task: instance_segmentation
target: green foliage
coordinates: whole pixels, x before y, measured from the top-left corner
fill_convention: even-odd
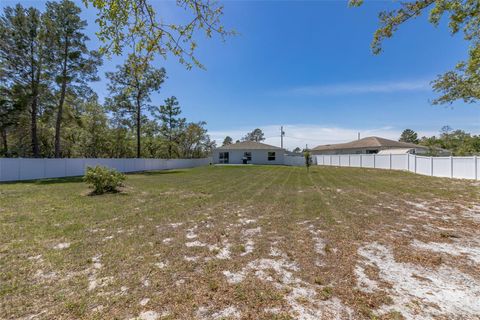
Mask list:
[[[52,68],[49,72],[51,78],[54,85],[56,110],[55,131],[55,157],[61,157],[61,133],[63,121],[65,104],[71,103],[70,95],[78,96],[90,94],[91,90],[88,86],[88,82],[98,80],[97,73],[97,68],[102,62],[100,56],[97,52],[88,50],[86,43],[89,39],[83,32],[88,23],[80,18],[81,9],[76,6],[74,2],[68,0],[64,0],[60,2],[47,2],[46,11],[43,15],[43,23],[48,30],[47,46],[50,53],[47,58]]]
[[[430,154],[434,156],[438,154],[437,148],[440,148],[449,150],[456,156],[461,156],[480,155],[480,135],[473,135],[462,130],[452,130],[449,126],[443,127],[439,136],[423,137],[420,140],[420,145],[429,146]]]
[[[229,145],[233,143],[233,140],[230,136],[226,136],[222,144],[222,146],[224,146]]]
[[[105,167],[99,166],[93,167],[87,167],[86,173],[84,177],[85,182],[91,185],[94,194],[103,194],[109,192],[116,192],[126,178],[124,174],[117,171],[117,170]]]
[[[307,169],[308,172],[309,170],[309,169],[312,163],[312,158],[310,153],[307,149],[304,153],[305,163],[305,165]]]
[[[152,56],[135,46],[123,65],[117,67],[116,72],[108,72],[110,95],[103,106],[88,84],[97,78],[97,69],[101,62],[99,52],[87,50],[88,37],[83,33],[88,23],[80,18],[80,9],[73,1],[64,0],[57,2],[48,2],[44,11],[19,5],[4,8],[0,20],[0,156],[13,157],[101,157],[111,158],[128,157],[166,158],[189,157],[205,157],[214,145],[207,133],[204,122],[190,123],[180,117],[174,127],[167,118],[149,119],[146,113],[152,110],[150,94],[159,90],[165,79],[165,69],[151,67]],[[173,96],[165,105],[175,113],[182,113]],[[107,1],[114,5],[129,5],[136,0]],[[140,30],[130,30],[134,33]]]
[[[382,44],[385,39],[391,38],[401,25],[412,19],[416,18],[429,9],[429,20],[434,26],[438,26],[442,17],[448,14],[450,32],[454,35],[463,30],[464,39],[470,44],[468,51],[468,59],[457,64],[453,70],[439,76],[432,82],[434,90],[441,94],[432,104],[452,103],[456,100],[462,100],[467,103],[474,103],[480,99],[480,1],[476,0],[414,0],[416,1],[402,2],[398,3],[399,8],[389,11],[384,11],[379,14],[380,26],[375,32],[371,46],[374,53],[379,54],[382,50]],[[350,6],[360,6],[364,0],[350,0]]]
[[[141,136],[142,116],[143,110],[153,108],[148,104],[150,101],[150,94],[154,92],[158,92],[166,77],[166,73],[164,68],[157,69],[151,66],[147,58],[131,54],[123,66],[117,66],[117,72],[107,72],[106,75],[110,82],[108,86],[111,96],[107,100],[107,104],[110,108],[117,116],[129,120],[131,126],[136,128],[137,152],[136,156],[141,158]]]
[[[185,127],[186,119],[178,117],[181,113],[181,109],[177,100],[175,96],[171,97],[166,99],[164,104],[157,108],[153,111],[155,118],[161,121],[160,134],[167,140],[168,146],[168,157],[171,158],[174,150],[178,156],[178,145],[180,136]]]
[[[82,0],[86,5],[90,4],[98,10],[96,21],[99,27],[97,35],[103,43],[102,51],[107,54],[112,53],[118,55],[122,54],[124,48],[131,45],[132,38],[137,52],[145,52],[150,59],[156,54],[166,57],[168,53],[178,58],[179,62],[190,69],[193,65],[203,68],[202,64],[194,56],[197,43],[194,38],[195,32],[202,31],[209,38],[216,34],[223,39],[235,33],[225,29],[220,20],[223,14],[223,7],[217,1],[199,0],[179,0],[175,2],[181,16],[177,21],[183,21],[184,23],[169,22],[167,17],[158,16],[149,0]]]
[[[264,134],[262,130],[258,128],[256,128],[251,132],[247,133],[245,137],[242,138],[242,141],[253,141],[257,142],[264,141],[265,139]]]
[[[400,142],[402,142],[418,144],[419,142],[418,136],[416,132],[411,129],[405,129],[402,133],[399,139]]]

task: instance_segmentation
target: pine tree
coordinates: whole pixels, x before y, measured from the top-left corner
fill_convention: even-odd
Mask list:
[[[79,15],[82,10],[71,1],[67,0],[59,2],[48,2],[46,12],[44,16],[44,22],[49,31],[49,57],[52,61],[55,82],[57,86],[58,94],[57,111],[55,127],[55,157],[61,157],[61,131],[65,100],[68,93],[75,95],[81,95],[87,88],[87,82],[97,80],[97,66],[101,65],[101,60],[98,54],[94,51],[89,51],[85,43],[90,39],[83,32],[87,24]]]
[[[168,146],[168,158],[172,158],[173,152],[173,148],[176,143],[175,141],[178,137],[179,131],[183,129],[185,126],[186,119],[178,116],[181,114],[181,109],[177,100],[175,96],[166,99],[164,105],[162,105],[154,111],[154,115],[157,119],[161,121],[160,134],[167,140]]]
[[[151,66],[149,62],[146,58],[131,54],[123,66],[117,66],[117,72],[107,72],[106,75],[110,82],[108,87],[112,96],[107,101],[111,110],[117,113],[121,118],[129,114],[131,122],[136,129],[137,148],[136,153],[137,157],[141,158],[141,134],[142,114],[145,109],[152,109],[149,105],[151,92],[159,91],[165,77],[165,68],[158,69]]]
[[[40,103],[41,95],[49,85],[49,77],[45,70],[49,68],[45,66],[45,47],[46,31],[42,22],[42,16],[39,10],[33,8],[25,8],[19,4],[14,7],[5,7],[3,15],[0,20],[0,59],[3,75],[6,79],[3,85],[11,90],[15,86],[15,91],[18,96],[15,99],[22,102],[24,109],[28,111],[30,118],[30,134],[31,152],[34,157],[40,157],[40,151],[37,127],[40,110]]]

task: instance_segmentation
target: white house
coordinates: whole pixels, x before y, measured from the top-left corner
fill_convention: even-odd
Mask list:
[[[252,141],[245,141],[219,147],[213,151],[213,163],[218,164],[284,164],[285,150],[279,147]]]

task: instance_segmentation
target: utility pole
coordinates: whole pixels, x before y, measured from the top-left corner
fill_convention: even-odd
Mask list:
[[[281,126],[281,147],[283,150],[283,138],[285,134],[285,132],[283,130],[283,126]]]

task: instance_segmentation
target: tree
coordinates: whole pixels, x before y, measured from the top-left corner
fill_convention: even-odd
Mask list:
[[[399,8],[388,11],[384,11],[379,14],[380,22],[380,28],[376,30],[371,44],[374,55],[382,52],[382,44],[385,39],[391,38],[401,25],[429,10],[429,20],[434,26],[438,26],[441,19],[444,15],[449,15],[449,25],[452,35],[463,30],[464,38],[469,44],[468,60],[459,62],[454,69],[438,76],[432,83],[433,89],[442,95],[433,100],[433,104],[452,103],[456,100],[462,100],[467,103],[474,103],[480,99],[480,34],[479,30],[480,20],[480,5],[478,0],[413,0],[415,1],[398,2]],[[362,4],[364,0],[349,0],[350,5],[357,6]]]
[[[193,35],[198,31],[203,31],[208,38],[217,35],[224,39],[235,32],[227,31],[222,25],[220,19],[223,14],[223,7],[217,1],[201,0],[182,0],[176,1],[176,5],[181,8],[184,15],[176,20],[184,23],[169,21],[167,17],[158,17],[153,7],[148,0],[82,0],[86,5],[90,4],[98,10],[97,17],[97,22],[99,26],[98,37],[104,44],[101,50],[106,53],[121,54],[125,46],[130,46],[130,42],[133,38],[138,49],[146,51],[150,57],[155,54],[165,57],[170,53],[177,57],[180,63],[190,68],[194,65],[203,67],[194,55],[197,44]]]
[[[185,125],[186,119],[178,117],[181,113],[181,109],[177,100],[175,96],[166,99],[164,105],[162,105],[154,111],[155,117],[161,121],[160,133],[167,140],[168,146],[168,158],[172,158],[172,153],[174,144],[178,143],[178,137],[181,131]]]
[[[206,123],[202,121],[197,123],[189,123],[181,134],[180,138],[179,143],[181,150],[182,156],[187,158],[196,157],[196,158],[200,157],[205,156],[210,153],[215,146],[215,142],[211,140],[207,133],[207,131],[205,127]]]
[[[423,145],[428,146],[431,155],[438,155],[438,148],[450,150],[455,156],[461,156],[480,155],[480,135],[473,135],[462,130],[454,130],[448,126],[444,126],[441,130],[439,136],[425,137],[421,137],[420,144]]]
[[[229,145],[233,143],[233,140],[230,136],[226,136],[222,144],[222,146],[224,146]]]
[[[307,172],[309,172],[309,167],[311,166],[312,162],[312,158],[310,153],[308,150],[304,152],[305,163],[306,169],[307,167]]]
[[[297,148],[293,149],[293,152],[296,153],[301,153],[302,149],[299,147],[295,147]]]
[[[80,156],[93,158],[102,157],[109,157],[108,150],[111,143],[109,137],[109,132],[110,130],[108,117],[102,105],[98,103],[97,99],[92,99],[84,104],[84,111],[81,116],[81,135],[79,143],[80,147]]]
[[[9,155],[8,142],[8,130],[17,124],[19,115],[23,110],[23,105],[14,100],[15,96],[11,91],[4,87],[0,87],[0,136],[2,143],[2,150],[1,154],[5,156]]]
[[[9,88],[17,87],[17,101],[22,101],[30,116],[30,134],[31,152],[34,157],[40,157],[40,152],[37,128],[37,121],[39,114],[41,94],[49,84],[49,78],[45,71],[45,47],[46,31],[42,22],[42,15],[36,8],[25,8],[18,3],[15,8],[7,7],[4,9],[4,13],[0,20],[0,63],[3,75],[6,79],[4,85]]]
[[[55,127],[55,141],[54,145],[56,158],[60,157],[61,153],[61,130],[65,99],[68,92],[72,94],[80,94],[88,89],[87,82],[97,80],[97,67],[102,63],[99,54],[94,51],[89,51],[85,43],[90,39],[83,32],[87,24],[79,15],[81,11],[72,1],[66,0],[59,2],[47,2],[44,18],[45,24],[49,31],[48,36],[50,57],[52,61],[55,82],[58,87],[58,94],[57,111]]]
[[[106,75],[110,82],[108,86],[110,92],[112,96],[108,100],[108,104],[114,112],[118,112],[120,116],[130,115],[134,123],[136,130],[137,149],[136,154],[138,158],[141,156],[141,127],[142,113],[146,108],[151,109],[149,105],[151,92],[159,91],[165,77],[165,68],[158,69],[151,66],[148,59],[131,53],[123,66],[117,66],[117,72],[107,72]]]
[[[405,129],[402,133],[399,139],[400,142],[402,142],[418,144],[419,141],[418,136],[416,132],[410,129]]]
[[[256,128],[251,132],[247,133],[245,137],[242,138],[243,141],[252,141],[259,142],[265,140],[264,134],[262,130],[258,128]]]

